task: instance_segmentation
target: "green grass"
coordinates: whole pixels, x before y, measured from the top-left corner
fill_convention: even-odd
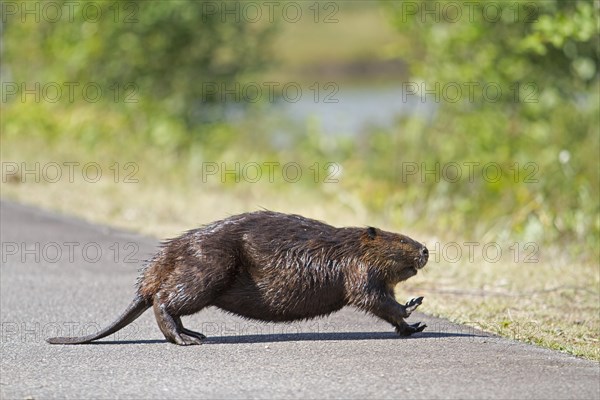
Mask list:
[[[559,255],[555,258],[548,257],[535,265],[514,264],[506,262],[491,264],[480,261],[473,264],[449,265],[430,265],[423,275],[416,277],[410,284],[409,295],[425,295],[422,311],[514,339],[547,347],[594,360],[600,360],[600,324],[598,316],[598,268],[594,265],[574,265],[562,262]]]

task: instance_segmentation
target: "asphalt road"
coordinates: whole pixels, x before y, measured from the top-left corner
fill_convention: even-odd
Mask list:
[[[600,364],[490,335],[421,314],[413,314],[408,322],[424,321],[429,326],[425,331],[410,338],[397,338],[388,324],[351,309],[345,309],[327,318],[294,324],[265,324],[244,320],[212,308],[183,320],[186,326],[210,336],[203,346],[180,347],[165,342],[150,310],[129,327],[97,344],[70,346],[49,345],[43,340],[50,336],[90,333],[109,323],[121,313],[132,298],[138,267],[156,250],[157,240],[3,201],[0,205],[2,257],[0,273],[1,338],[0,394],[2,398],[78,398],[371,398],[518,398],[571,399],[600,398]]]

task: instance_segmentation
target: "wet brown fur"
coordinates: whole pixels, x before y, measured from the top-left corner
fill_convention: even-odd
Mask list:
[[[299,216],[262,211],[230,217],[188,232],[177,238],[167,241],[139,276],[136,298],[117,321],[99,333],[79,338],[51,338],[48,342],[65,344],[85,343],[107,336],[131,322],[148,308],[153,306],[159,327],[169,341],[182,345],[201,343],[204,336],[183,327],[179,317],[195,313],[208,306],[215,306],[243,317],[267,321],[294,321],[329,314],[347,305],[372,313],[392,324],[400,335],[408,335],[422,330],[426,325],[409,325],[403,320],[421,304],[422,298],[413,299],[404,306],[396,302],[393,290],[396,284],[413,276],[426,264],[428,256],[426,247],[406,236],[371,228],[336,228],[318,221]]]

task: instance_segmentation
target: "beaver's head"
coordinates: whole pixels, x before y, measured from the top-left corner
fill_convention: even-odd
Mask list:
[[[405,235],[388,232],[372,227],[367,227],[364,233],[362,242],[367,249],[367,258],[373,261],[377,260],[380,265],[385,269],[383,272],[393,281],[397,282],[405,280],[412,276],[416,275],[418,270],[422,269],[427,263],[429,254],[428,249],[422,244]]]

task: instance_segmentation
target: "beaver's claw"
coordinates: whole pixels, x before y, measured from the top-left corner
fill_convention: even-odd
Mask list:
[[[420,305],[422,304],[423,298],[424,297],[417,297],[419,298],[414,298],[405,304],[405,311],[406,313],[405,318],[409,317],[414,310]]]
[[[422,326],[420,322],[414,324],[402,326],[402,327],[398,326],[396,327],[396,331],[399,335],[404,336],[410,336],[415,333],[423,331],[427,326],[428,325],[423,324]]]

